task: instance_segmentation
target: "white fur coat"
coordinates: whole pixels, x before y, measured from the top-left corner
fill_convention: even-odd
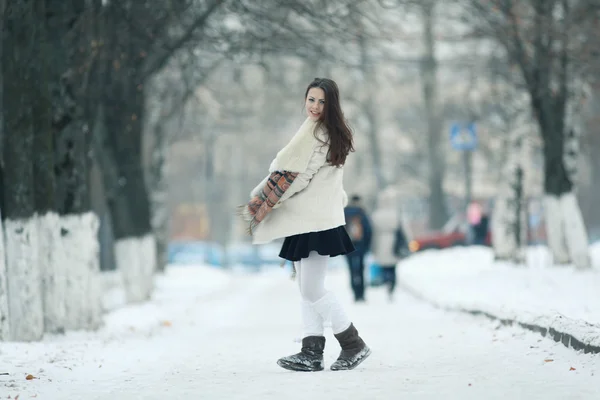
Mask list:
[[[322,231],[340,226],[345,225],[344,208],[347,203],[347,196],[343,188],[343,169],[329,165],[326,159],[328,150],[328,146],[316,139],[313,133],[316,124],[308,118],[288,144],[279,152],[269,167],[269,174],[275,171],[283,171],[298,172],[298,175],[274,208],[254,230],[253,239],[253,244],[264,244],[276,239],[303,233]],[[256,195],[266,183],[268,176],[251,192],[250,197]],[[323,131],[318,133],[321,140],[326,141],[326,135]]]

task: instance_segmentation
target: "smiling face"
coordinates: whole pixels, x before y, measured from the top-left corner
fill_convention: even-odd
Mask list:
[[[316,121],[322,118],[325,105],[325,93],[322,88],[314,87],[315,88],[310,88],[307,94],[305,102],[305,107],[308,117],[315,121]]]

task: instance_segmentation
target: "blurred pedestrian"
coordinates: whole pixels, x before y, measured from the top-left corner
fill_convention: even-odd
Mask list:
[[[269,167],[269,175],[251,192],[251,200],[242,210],[255,244],[264,244],[278,238],[285,238],[280,254],[282,258],[293,262],[302,299],[302,312],[303,332],[302,347],[299,353],[279,359],[278,365],[288,370],[301,371],[319,371],[324,369],[323,353],[325,345],[324,326],[325,321],[330,321],[333,332],[341,347],[341,354],[331,366],[332,370],[352,370],[370,355],[370,351],[334,294],[325,288],[325,280],[328,258],[353,252],[354,248],[344,228],[344,216],[343,209],[347,202],[347,197],[343,187],[343,168],[347,155],[353,150],[353,137],[340,107],[338,86],[333,80],[317,77],[306,89],[304,100],[307,118],[293,138],[277,155]]]
[[[469,226],[469,233],[467,243],[473,245],[485,245],[487,239],[489,227],[489,214],[479,202],[471,202],[467,210],[467,215]]]
[[[473,227],[474,232],[473,233],[473,244],[478,245],[486,245],[488,236],[489,226],[489,216],[484,210],[478,224]]]
[[[393,189],[388,189],[380,194],[376,210],[372,213],[373,235],[373,248],[372,252],[375,263],[382,269],[383,284],[387,287],[388,297],[392,301],[396,283],[396,266],[401,259],[407,257],[410,253],[408,246],[408,238],[402,222],[402,217],[398,203],[399,199],[396,193]]]
[[[474,201],[468,204],[467,211],[467,218],[468,226],[467,243],[470,245],[477,244],[477,238],[476,234],[477,232],[477,228],[480,224],[483,212],[482,206],[478,202]]]
[[[362,204],[362,200],[360,196],[356,194],[352,196],[350,203],[344,210],[346,223],[345,227],[352,241],[355,251],[346,255],[347,259],[352,289],[354,294],[354,298],[356,302],[365,302],[365,278],[364,280],[365,267],[364,263],[365,255],[370,251],[372,236],[372,229],[370,220]]]

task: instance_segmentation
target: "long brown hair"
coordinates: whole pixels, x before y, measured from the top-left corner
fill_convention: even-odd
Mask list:
[[[333,80],[325,78],[315,78],[308,86],[306,90],[304,99],[306,100],[308,93],[311,88],[319,88],[323,90],[325,94],[325,102],[322,117],[319,121],[315,133],[315,137],[319,128],[323,127],[328,135],[328,139],[327,144],[329,145],[328,156],[328,161],[334,166],[340,167],[344,165],[346,158],[349,153],[354,151],[353,142],[353,134],[346,121],[340,106],[340,99],[338,86]]]

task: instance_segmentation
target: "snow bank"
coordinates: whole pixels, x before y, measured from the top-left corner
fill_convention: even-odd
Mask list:
[[[69,349],[78,343],[89,349],[96,344],[101,347],[104,342],[116,341],[142,340],[157,333],[174,319],[185,314],[187,310],[182,305],[199,303],[227,286],[232,276],[223,271],[204,266],[191,266],[179,267],[167,267],[165,274],[156,276],[154,282],[156,288],[150,301],[146,303],[125,306],[104,315],[102,327],[96,331],[80,330],[71,330],[62,335],[46,334],[40,342],[32,343],[11,342],[3,346],[3,356],[13,352],[18,353],[20,348],[27,349],[28,356],[35,358],[44,354],[53,353],[58,358],[74,353]],[[36,349],[42,353],[37,354]]]
[[[456,248],[439,251],[433,250],[417,254],[400,264],[399,279],[405,288],[440,307],[484,314],[508,322],[515,322],[546,334],[562,333],[568,335],[560,340],[573,347],[578,345],[575,340],[569,340],[569,335],[584,344],[596,347],[600,346],[600,309],[597,305],[600,286],[600,245],[593,245],[591,251],[595,268],[588,270],[577,270],[573,267],[557,267],[550,265],[551,258],[545,247],[530,248],[528,252],[527,267],[512,265],[508,263],[494,263],[492,251],[485,247]]]
[[[115,310],[105,316],[105,325],[99,333],[101,336],[111,338],[153,333],[172,320],[186,311],[182,306],[191,303],[195,300],[203,298],[223,288],[229,283],[231,276],[224,271],[205,266],[190,266],[169,266],[163,275],[157,275],[154,280],[155,289],[150,302],[140,304],[128,305]]]
[[[170,352],[170,348],[179,344],[171,342],[174,332],[184,333],[184,337],[189,341],[190,324],[198,322],[188,316],[192,307],[202,310],[211,309],[211,302],[218,301],[219,297],[230,284],[231,278],[226,272],[203,266],[168,267],[164,274],[154,278],[155,289],[151,301],[143,304],[125,306],[104,316],[102,327],[96,331],[80,330],[70,330],[61,335],[47,333],[40,342],[4,342],[0,349],[0,373],[10,374],[0,377],[0,397],[9,391],[14,399],[20,393],[20,398],[65,399],[70,398],[77,385],[90,387],[89,396],[75,396],[75,398],[97,399],[114,398],[137,398],[128,396],[120,397],[104,387],[104,392],[98,390],[98,375],[104,372],[122,381],[127,381],[143,372],[147,365],[140,366],[130,373],[124,374],[121,370],[127,362],[134,362],[143,355],[156,354],[156,363],[160,364],[165,354]],[[194,332],[203,332],[209,328],[199,323]],[[24,378],[30,373],[36,378],[30,381]],[[38,391],[44,391],[45,395],[37,397]],[[61,382],[53,385],[53,379]]]

